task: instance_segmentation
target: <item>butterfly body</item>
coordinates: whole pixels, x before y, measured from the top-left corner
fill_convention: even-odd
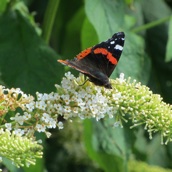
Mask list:
[[[109,78],[116,66],[121,55],[123,49],[125,36],[123,32],[119,32],[114,34],[111,38],[92,47],[86,49],[77,55],[74,59],[70,60],[59,60],[57,61],[61,63],[69,66],[88,76],[89,80],[95,84],[96,85],[103,86],[106,88],[111,89],[112,87],[109,81]]]

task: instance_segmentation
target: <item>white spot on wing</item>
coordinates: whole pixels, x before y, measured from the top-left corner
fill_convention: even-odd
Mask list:
[[[117,44],[114,48],[115,49],[122,51],[123,49],[123,47]]]
[[[115,44],[115,41],[111,41],[110,44]]]

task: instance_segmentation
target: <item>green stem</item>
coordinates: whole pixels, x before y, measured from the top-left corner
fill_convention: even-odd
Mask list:
[[[164,18],[151,22],[146,24],[138,27],[131,30],[133,32],[139,32],[144,30],[149,29],[164,23],[169,20],[170,20],[170,17],[172,16],[169,16]]]
[[[52,30],[55,18],[59,4],[60,0],[49,0],[48,3],[48,4],[45,14],[43,24],[43,31],[42,36],[46,43],[48,43],[49,42]]]

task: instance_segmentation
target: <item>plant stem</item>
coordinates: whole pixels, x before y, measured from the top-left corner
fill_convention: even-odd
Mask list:
[[[43,24],[43,31],[42,36],[46,43],[49,43],[50,38],[54,22],[57,11],[59,4],[60,0],[49,0],[48,3],[48,4],[45,14]]]
[[[146,24],[135,28],[130,31],[134,32],[138,32],[149,29],[164,23],[169,20],[170,20],[170,17],[172,16],[169,16],[164,18],[151,22]]]

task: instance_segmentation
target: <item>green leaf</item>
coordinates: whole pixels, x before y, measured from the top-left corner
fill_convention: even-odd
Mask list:
[[[81,40],[82,44],[82,49],[85,49],[94,45],[97,44],[98,41],[97,34],[93,26],[88,19],[89,18],[85,18],[82,29],[82,38],[81,36],[82,42]]]
[[[43,166],[44,168],[43,164],[44,166],[44,160],[42,159],[37,159],[36,164],[34,165],[32,165],[28,167],[23,167],[24,171],[25,172],[32,172],[30,171],[37,172],[43,172],[44,171]]]
[[[20,169],[16,167],[16,166],[11,163],[13,162],[3,157],[3,163],[10,172],[32,172],[30,171],[37,172],[43,172],[43,168],[44,160],[42,159],[37,159],[36,163],[35,165],[31,165],[28,167],[24,167],[20,168]]]
[[[83,1],[69,0],[71,1],[63,1],[61,0],[59,6],[55,21],[51,35],[51,44],[55,49],[58,52],[64,57],[64,59],[68,58],[69,60],[70,56],[72,58],[81,51],[80,42],[78,42],[78,40],[80,41],[80,30],[82,26],[82,24],[84,20],[83,16],[85,16],[85,14],[83,8]],[[41,4],[42,4],[41,0],[40,3]]]
[[[9,1],[10,0],[1,0],[0,3],[0,14],[4,12]]]
[[[165,150],[166,146],[165,145],[161,145],[159,144],[161,141],[159,135],[155,135],[157,136],[154,136],[154,138],[147,147],[146,151],[147,155],[147,162],[150,164],[158,165],[160,166],[167,167],[169,162],[168,161],[168,155],[166,153],[166,148]]]
[[[57,63],[56,58],[57,60],[57,54],[47,45],[43,41],[38,35],[33,27],[28,20],[23,17],[18,11],[11,11],[3,15],[0,19],[0,63],[1,77],[6,84],[10,87],[20,87],[24,91],[28,93],[35,94],[36,91],[43,92],[51,92],[54,88],[54,84],[57,83],[63,74],[63,66]]]
[[[95,122],[94,124],[89,120],[85,120],[84,123],[84,137],[86,149],[88,154],[93,160],[97,162],[102,169],[108,172],[112,172],[116,171],[121,172],[124,170],[124,154],[123,149],[125,149],[124,142],[120,140],[123,140],[123,135],[121,135],[122,130],[115,130],[114,132],[116,135],[117,140],[115,140],[111,138],[106,138],[110,136],[105,134],[109,133],[104,129],[100,128],[102,127],[101,123]],[[112,145],[114,149],[110,149]]]
[[[168,62],[172,60],[172,16],[171,16],[169,24],[168,36],[168,40],[166,48],[166,56],[165,61]]]
[[[116,32],[123,30],[122,25],[123,27],[124,21],[124,2],[122,1],[101,0],[93,0],[95,1],[90,0],[86,0],[85,3],[85,8],[86,14],[88,18],[94,27],[100,40],[104,40],[108,38],[108,37]]]
[[[133,4],[133,0],[125,0],[125,3],[128,5],[132,5]]]
[[[59,6],[60,0],[51,0],[49,1],[48,2],[48,3],[45,14],[44,18],[43,27],[43,32],[42,36],[46,42],[47,43],[49,42],[51,35],[52,30],[54,23],[55,17]]]
[[[166,46],[168,38],[168,31],[169,27],[168,22],[165,22],[165,23],[147,30],[145,38],[146,42],[146,50],[151,58],[152,64],[152,68],[150,80],[150,86],[153,91],[162,95],[165,101],[170,102],[168,103],[172,102],[172,76],[172,63],[166,63],[165,58],[166,54]],[[150,0],[148,4],[146,1],[143,1],[143,6],[142,8],[145,20],[147,23],[167,17],[171,15],[171,10],[163,0]]]
[[[125,22],[124,20],[125,24],[125,27],[128,28],[132,28],[136,23],[136,18],[132,17],[134,16],[129,15],[125,15]]]
[[[147,83],[148,79],[149,79],[150,67],[150,61],[148,57],[145,53],[144,48],[145,50],[145,44],[143,39],[139,36],[135,34],[130,32],[126,32],[125,44],[124,47],[123,52],[121,56],[117,66],[111,77],[114,78],[116,78],[120,73],[124,73],[126,77],[133,77],[131,78],[136,79],[139,81],[144,82],[142,83]]]
[[[129,166],[129,172],[172,172],[172,170],[168,168],[161,168],[161,167],[157,165],[158,166],[146,164],[145,162],[139,161],[130,161]]]
[[[166,154],[166,146],[164,145],[158,144],[161,142],[159,134],[153,137],[153,138],[149,143],[145,137],[144,129],[140,130],[139,131],[137,134],[137,140],[135,144],[135,151],[136,151],[137,149],[137,153],[135,152],[135,156],[140,158],[140,160],[144,160],[148,163],[150,164],[157,165],[165,167],[168,167],[168,156],[170,156]]]
[[[66,58],[72,58],[78,54],[81,50],[81,46],[80,43],[81,39],[81,35],[80,31],[82,27],[82,23],[83,23],[85,16],[84,9],[82,6],[75,14],[68,23],[67,26],[66,30],[66,34],[64,36],[62,48],[61,47],[62,54],[66,60]],[[80,21],[82,22],[77,22]]]
[[[13,164],[12,165],[12,161],[4,157],[1,159],[3,159],[3,163],[7,168],[7,169],[11,171],[9,172],[18,172],[18,168]]]

